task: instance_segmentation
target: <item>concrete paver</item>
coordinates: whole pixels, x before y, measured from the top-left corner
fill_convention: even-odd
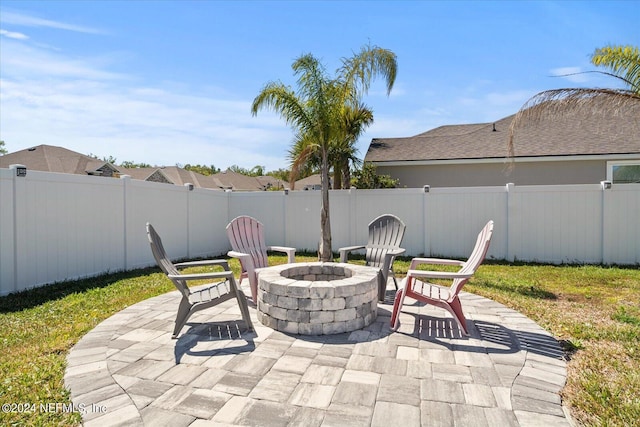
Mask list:
[[[318,337],[290,335],[267,328],[259,323],[254,307],[249,307],[256,331],[247,332],[233,300],[194,315],[177,340],[170,339],[179,296],[175,291],[131,306],[101,323],[78,342],[69,354],[65,382],[74,404],[84,406],[83,421],[86,426],[125,425],[211,426],[216,425],[293,426],[368,426],[372,425],[435,426],[526,426],[533,425],[570,426],[559,396],[566,379],[566,366],[560,346],[547,332],[521,314],[491,300],[467,293],[460,294],[471,336],[463,336],[452,318],[442,310],[416,303],[404,305],[400,318],[403,325],[393,334],[388,328],[393,290],[390,285],[386,302],[379,304],[377,321],[359,331]]]

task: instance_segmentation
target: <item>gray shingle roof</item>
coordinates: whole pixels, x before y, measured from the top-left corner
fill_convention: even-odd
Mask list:
[[[609,113],[596,113],[586,110],[578,110],[543,120],[527,123],[516,132],[515,157],[571,156],[576,155],[640,154],[640,107],[622,111],[613,111]],[[508,155],[507,146],[510,125],[514,114],[493,123],[442,126],[411,137],[399,138],[373,138],[364,161],[378,162],[395,161],[483,159],[490,158],[503,158]]]
[[[41,145],[30,148],[10,153],[0,157],[0,167],[7,168],[12,164],[21,164],[32,170],[55,172],[60,173],[81,174],[85,175],[96,171],[103,166],[109,163],[67,149],[62,147],[46,145]],[[119,169],[111,165],[112,169]]]

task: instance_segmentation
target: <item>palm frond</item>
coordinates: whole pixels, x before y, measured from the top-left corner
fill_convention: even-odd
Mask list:
[[[252,115],[255,116],[260,109],[269,109],[279,114],[285,121],[289,125],[298,129],[310,129],[313,125],[313,121],[310,117],[304,106],[296,95],[291,89],[280,82],[268,82],[265,86],[253,101],[251,109]]]
[[[629,45],[627,46],[607,46],[602,48],[596,49],[591,57],[591,61],[594,65],[603,67],[612,71],[608,74],[625,82],[631,91],[640,95],[640,48]]]
[[[321,162],[319,155],[319,151],[320,147],[312,141],[312,140],[301,135],[298,135],[294,144],[294,147],[288,152],[291,160],[291,171],[289,177],[289,182],[291,190],[295,189],[295,181],[312,170],[314,165],[318,167]]]
[[[360,93],[367,94],[369,89],[372,79],[379,76],[384,78],[388,96],[394,85],[397,74],[397,57],[392,51],[368,44],[362,47],[359,53],[355,54],[351,57],[342,59],[342,66],[337,71],[339,79],[344,83],[345,93],[348,96]]]
[[[512,159],[514,155],[515,136],[518,129],[528,124],[533,124],[545,119],[564,114],[578,109],[582,112],[590,113],[596,116],[606,113],[615,114],[620,111],[632,108],[637,108],[640,104],[640,95],[628,90],[618,89],[583,88],[570,88],[566,89],[557,89],[541,92],[528,100],[514,117],[509,128],[508,155]]]

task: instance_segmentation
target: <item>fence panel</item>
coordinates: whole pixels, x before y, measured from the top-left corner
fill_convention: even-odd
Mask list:
[[[426,213],[425,217],[427,238],[425,254],[433,256],[442,256],[458,258],[467,257],[473,249],[477,236],[480,231],[489,220],[494,220],[494,233],[488,254],[488,258],[505,259],[507,251],[507,193],[505,187],[481,187],[477,188],[431,188],[425,199],[426,207]]]
[[[132,180],[128,177],[117,179],[49,173],[29,170],[26,177],[14,177],[15,170],[0,169],[0,296],[43,284],[155,264],[145,234],[145,222],[150,221],[162,236],[169,255],[174,259],[219,256],[230,249],[224,228],[237,215],[252,215],[264,223],[268,244],[290,246],[315,252],[320,238],[320,191],[229,193]],[[410,189],[330,191],[332,248],[367,243],[367,223],[380,214],[391,213],[402,219],[408,227],[403,244],[409,256],[425,255],[464,258],[470,253],[479,230],[491,218],[496,223],[489,258],[547,262],[640,264],[640,184],[614,185],[610,190],[598,185],[552,186],[508,186],[502,187]]]
[[[284,245],[287,226],[286,222],[285,207],[287,195],[282,192],[277,192],[242,192],[230,193],[232,201],[230,204],[229,217],[223,228],[224,229],[230,220],[240,215],[248,215],[258,219],[264,226],[266,245],[275,245],[280,246]],[[228,240],[225,234],[225,240]]]
[[[188,221],[187,202],[189,190],[185,187],[159,183],[123,178],[124,190],[126,225],[125,233],[126,237],[125,251],[127,263],[126,268],[131,269],[149,266],[155,264],[146,235],[145,223],[150,222],[162,238],[164,247],[169,257],[173,259],[187,258],[188,252]]]
[[[14,226],[15,222],[14,213],[15,208],[14,203],[14,179],[15,171],[7,169],[0,169],[0,295],[18,290],[15,282],[15,247]]]
[[[352,194],[351,223],[350,221],[351,232],[343,235],[351,237],[349,241],[342,241],[340,246],[360,245],[368,243],[368,224],[374,219],[383,214],[393,214],[402,220],[407,227],[402,244],[408,254],[419,254],[424,252],[424,235],[425,231],[423,226],[424,206],[423,202],[424,192],[420,189],[381,189],[377,190],[355,190]]]
[[[118,181],[89,177],[29,171],[25,178],[16,179],[15,249],[16,263],[14,290],[21,290],[38,285],[99,274],[105,271],[124,268],[124,260],[122,256],[123,238],[123,201]]]
[[[321,196],[320,191],[290,191],[286,198],[285,214],[287,227],[286,237],[284,236],[285,245],[296,248],[299,251],[306,251],[317,252],[320,239],[320,214]]]
[[[602,259],[602,186],[597,185],[561,186],[528,186],[516,187],[510,194],[512,208],[509,212],[509,239],[510,251],[514,257],[521,260],[557,263],[565,262],[570,263],[600,263]]]
[[[225,255],[229,248],[228,240],[225,232],[225,228],[228,222],[229,198],[227,194],[223,192],[205,189],[195,189],[188,193],[188,220],[187,225],[189,230],[188,253],[188,258],[209,258]]]
[[[640,184],[625,184],[621,185],[613,185],[611,190],[604,190],[603,219],[603,230],[606,230],[603,237],[603,262],[609,264],[613,263],[620,264],[640,264]]]

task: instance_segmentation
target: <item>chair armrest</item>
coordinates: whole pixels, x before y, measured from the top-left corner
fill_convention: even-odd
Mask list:
[[[398,249],[393,249],[388,251],[385,255],[385,256],[382,269],[386,279],[387,274],[388,276],[388,271],[391,269],[393,261],[394,261],[395,257],[405,252],[405,248],[396,248]]]
[[[296,249],[295,248],[280,246],[269,246],[268,245],[267,250],[271,251],[275,251],[279,252],[286,253],[288,257],[288,263],[294,263],[295,261],[295,253]]]
[[[440,279],[448,279],[465,278],[469,278],[473,276],[473,273],[446,272],[437,271],[415,270],[410,269],[407,273],[407,277],[431,278]]]
[[[226,253],[229,257],[236,258],[241,260],[245,260],[247,259],[251,260],[252,259],[250,254],[238,252],[236,251],[230,251]]]
[[[396,248],[398,249],[393,249],[388,251],[386,255],[387,256],[397,256],[402,254],[405,253],[406,250],[403,248]]]
[[[221,266],[225,270],[230,270],[227,260],[215,259],[217,260],[208,260],[194,261],[175,264],[173,265],[177,268],[195,267],[198,266],[217,265]]]
[[[365,249],[366,245],[357,245],[359,246],[354,246],[344,247],[339,249],[340,255],[340,261],[341,263],[345,263],[347,262],[348,254],[349,252],[361,249]]]
[[[233,271],[226,271],[222,272],[199,273],[189,274],[168,274],[169,279],[188,280],[192,280],[215,279],[233,279]]]
[[[382,268],[381,269],[381,273],[386,287],[386,282],[394,260],[396,256],[401,254],[405,252],[405,248],[399,248],[393,249],[388,251],[385,255]]]
[[[462,266],[466,263],[463,261],[449,259],[429,258],[413,258],[410,265],[409,269],[414,270],[418,265],[423,264],[446,265],[451,265]]]

